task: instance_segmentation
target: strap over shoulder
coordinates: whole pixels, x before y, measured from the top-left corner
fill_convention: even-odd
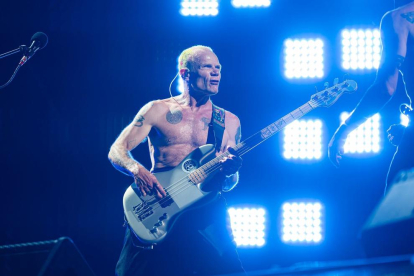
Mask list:
[[[224,109],[214,105],[213,103],[212,108],[212,116],[214,123],[218,124],[219,125],[224,128],[225,128],[225,111]]]
[[[225,127],[225,110],[222,108],[218,107],[213,104],[212,107],[212,116],[210,124],[210,128],[209,133],[213,133],[216,151],[220,151],[222,143]],[[213,142],[212,139],[209,138],[211,144]]]

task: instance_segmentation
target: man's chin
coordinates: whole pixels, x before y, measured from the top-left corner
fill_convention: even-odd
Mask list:
[[[217,89],[208,89],[210,90],[206,91],[212,95],[214,95],[218,93],[219,91],[218,86]]]

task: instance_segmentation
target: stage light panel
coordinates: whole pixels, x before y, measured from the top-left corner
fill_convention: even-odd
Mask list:
[[[379,152],[380,148],[380,115],[377,113],[371,117],[348,135],[344,147],[344,153],[375,153]],[[349,113],[343,112],[340,117],[342,124],[349,117]]]
[[[286,159],[320,159],[322,155],[322,122],[319,120],[296,120],[284,129],[284,152],[283,154]]]
[[[342,38],[342,67],[346,70],[366,70],[377,69],[379,66],[381,56],[381,52],[380,31],[377,29],[344,29],[341,34]]]
[[[231,2],[234,8],[247,8],[264,7],[269,7],[271,3],[271,1],[269,0],[232,0]]]
[[[323,56],[324,52],[324,42],[320,39],[287,39],[284,43],[284,54],[285,61],[284,65],[285,69],[285,77],[289,79],[295,79],[322,78],[324,75],[324,60]]]
[[[323,207],[321,203],[313,201],[311,202],[287,202],[283,204],[282,209],[283,214],[282,217],[282,241],[286,243],[299,243],[312,244],[320,243],[323,239],[323,222],[324,218],[323,213]]]
[[[261,208],[232,208],[234,207],[228,209],[234,239],[238,247],[262,247],[265,243],[265,228],[266,219],[265,217],[266,213],[265,209]]]
[[[219,5],[217,0],[182,0],[181,3],[181,8],[180,13],[184,16],[216,16],[218,13],[218,9]]]

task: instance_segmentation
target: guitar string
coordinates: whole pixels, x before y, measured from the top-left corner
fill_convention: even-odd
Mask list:
[[[168,197],[164,198],[153,204],[147,205],[146,208],[142,209],[138,215],[141,215],[149,210],[153,206],[152,210],[159,208],[154,205],[161,205],[165,202],[169,200],[173,196],[194,185],[192,181],[187,176],[182,179],[174,183],[165,189],[168,189],[169,195]],[[222,164],[215,162],[224,156],[230,153],[226,152],[205,164],[206,168],[204,170],[205,174],[209,174],[218,168]],[[240,149],[235,149],[238,151],[239,155],[243,155],[251,149],[245,143],[241,143],[234,148],[238,147]],[[295,115],[300,112],[290,112]],[[208,167],[210,163],[214,164]],[[302,111],[299,115],[303,115]],[[175,187],[175,190],[170,190]],[[202,170],[202,167],[198,168]],[[155,198],[153,196],[152,200]]]
[[[150,210],[154,210],[160,207],[164,203],[169,200],[174,196],[180,193],[195,184],[190,180],[188,175],[183,178],[165,188],[169,192],[169,196],[163,198],[157,201],[156,203],[148,205],[137,215],[139,216],[146,212],[153,206],[155,206]],[[224,156],[230,154],[227,150],[226,152],[210,161],[198,169],[196,170],[202,169],[203,166],[207,167],[205,171],[206,174],[209,174],[218,168],[221,164],[216,162],[216,159],[222,158]],[[252,148],[247,147],[243,147],[247,144],[241,143],[242,147],[237,150],[240,156],[246,153]],[[286,115],[280,119],[285,121],[285,117],[291,114],[296,115],[300,112],[298,111],[294,111]],[[306,114],[301,111],[298,117],[294,119],[295,120]],[[214,161],[214,164],[209,169],[206,165]],[[305,112],[307,113],[314,109],[312,106],[309,111]],[[147,201],[155,199],[154,196]],[[322,101],[317,101],[317,103],[324,102]],[[175,187],[175,190],[170,190]],[[160,205],[156,207],[156,205]],[[296,116],[291,116],[294,117]],[[273,133],[274,134],[277,132]]]
[[[146,212],[151,208],[154,210],[161,206],[164,203],[169,200],[174,196],[180,193],[184,190],[194,185],[195,183],[191,181],[187,174],[185,177],[165,188],[169,193],[169,195],[159,200],[153,204],[147,205],[137,214],[139,216]],[[208,175],[209,174],[220,167],[221,163],[217,162],[224,156],[226,156],[230,153],[227,151],[221,155],[211,160],[198,169],[204,170],[204,174]],[[235,150],[239,152],[240,155],[242,155],[249,151],[250,149],[246,143],[241,143],[235,147]],[[152,197],[146,201],[154,200],[156,197]],[[173,188],[177,188],[173,191],[171,189]],[[156,207],[152,207],[156,205],[160,205]],[[203,175],[203,172],[199,174]],[[205,167],[205,169],[202,168]]]
[[[157,201],[156,203],[148,205],[137,215],[139,216],[146,212],[153,206],[155,206],[150,210],[155,210],[160,207],[164,203],[169,200],[174,196],[180,193],[195,184],[189,179],[189,174],[181,179],[164,189],[169,191],[169,195]],[[228,155],[230,153],[227,151],[219,156],[211,160],[201,167],[196,170],[201,170],[203,166],[206,166],[205,172],[206,176],[217,169],[222,165],[216,161],[223,157]],[[306,113],[300,112],[299,117],[291,116],[295,118],[292,122],[298,119],[317,107],[312,107],[311,102],[313,101],[318,104],[324,102],[323,100],[311,100],[306,103],[310,105],[310,109]],[[234,148],[236,148],[241,145],[240,149],[237,149],[239,155],[243,155],[253,148],[247,147],[243,148],[246,144],[242,142]],[[285,121],[285,117],[289,115],[295,115],[299,113],[299,111],[294,111],[281,118],[281,120]],[[157,198],[154,196],[146,201],[152,200]],[[213,163],[210,168],[207,166],[209,163]],[[280,131],[280,129],[276,132],[275,132],[270,136],[268,138]],[[265,141],[263,139],[260,143]],[[171,189],[175,188],[175,190]],[[335,92],[332,93],[335,94]]]
[[[139,216],[148,211],[152,207],[154,207],[150,210],[155,210],[160,207],[162,204],[171,199],[171,197],[180,193],[195,184],[189,179],[188,175],[180,180],[174,183],[167,187],[169,194],[166,198],[161,199],[155,203],[148,205],[137,215]],[[226,150],[226,152],[202,166],[208,167],[204,170],[207,175],[219,168],[221,164],[216,162],[216,161],[225,155],[229,154]],[[237,149],[239,155],[243,155],[251,149],[244,143],[240,143],[240,149]],[[296,116],[295,120],[300,118],[302,116],[306,114],[301,111],[294,112],[288,113]],[[213,162],[214,164],[209,168],[207,164]],[[313,109],[312,106],[309,111],[305,112],[307,113]],[[173,191],[169,189],[177,188]],[[285,117],[289,115],[287,115],[282,118],[282,121]],[[202,170],[202,167],[198,168]],[[155,200],[155,197],[151,198]],[[156,205],[160,205],[156,207]]]

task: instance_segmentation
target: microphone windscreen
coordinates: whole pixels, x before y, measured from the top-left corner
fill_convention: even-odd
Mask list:
[[[48,42],[48,38],[46,34],[42,32],[38,32],[34,34],[31,39],[31,43],[36,40],[39,48],[40,49],[44,48],[47,44]]]

